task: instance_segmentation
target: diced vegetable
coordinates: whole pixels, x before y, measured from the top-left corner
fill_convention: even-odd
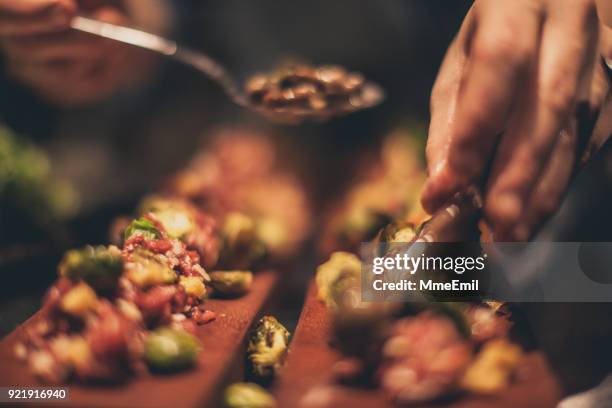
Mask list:
[[[188,276],[190,277],[181,276],[179,282],[179,284],[185,288],[185,292],[189,295],[199,299],[203,298],[206,294],[206,289],[202,277],[194,276]]]
[[[262,242],[268,252],[277,253],[282,252],[285,246],[287,245],[289,232],[287,226],[279,220],[272,217],[269,217],[258,220],[257,227],[257,236],[260,242]]]
[[[93,289],[88,285],[84,283],[80,283],[68,291],[63,297],[60,302],[60,306],[61,310],[73,316],[82,317],[88,312],[94,309],[97,303],[97,297]]]
[[[52,340],[50,344],[51,349],[56,357],[62,362],[67,364],[75,368],[79,367],[83,367],[88,364],[91,358],[91,350],[85,338],[81,336],[72,336],[60,335]]]
[[[256,237],[256,223],[252,218],[240,213],[231,213],[226,216],[222,231],[225,237],[226,245],[233,248],[238,246],[249,245]]]
[[[227,215],[222,228],[223,246],[220,263],[226,268],[243,269],[250,268],[253,264],[263,259],[266,253],[266,249],[263,243],[258,236],[258,223],[252,218],[241,213],[234,212]]]
[[[230,295],[239,295],[248,292],[252,283],[253,275],[250,271],[215,271],[210,273],[211,283],[215,290],[223,294]]]
[[[394,243],[407,243],[411,242],[416,235],[416,227],[414,224],[402,221],[397,221],[390,224],[383,229],[382,235],[385,242]]]
[[[174,238],[181,238],[193,231],[194,227],[193,221],[187,213],[177,209],[169,208],[155,212],[155,215],[161,223],[168,234],[170,236]]]
[[[113,247],[98,246],[96,247],[88,246],[82,249],[71,250],[66,252],[58,268],[60,276],[75,280],[82,279],[95,289],[111,289],[115,286],[119,277],[123,271],[123,262],[119,248]]]
[[[132,262],[126,265],[127,272],[126,277],[138,287],[147,287],[156,285],[167,284],[175,282],[177,278],[176,273],[167,265],[158,259],[150,252],[145,250],[137,249],[132,256]]]
[[[194,211],[182,201],[161,196],[149,196],[143,200],[139,210],[141,214],[153,213],[155,217],[162,225],[167,234],[172,237],[177,239],[182,238],[194,230],[195,226],[191,212]]]
[[[145,218],[138,218],[140,219],[133,220],[130,224],[126,229],[124,233],[124,240],[128,239],[132,236],[136,234],[140,234],[146,239],[157,239],[161,238],[161,233],[155,226],[151,221]]]
[[[151,369],[159,371],[174,371],[186,368],[193,365],[201,348],[199,340],[194,336],[186,332],[186,331],[164,327],[153,332],[147,337],[145,344],[145,358],[147,363]]]
[[[276,401],[272,395],[262,387],[254,383],[236,383],[227,387],[224,394],[224,403],[227,408],[272,408],[276,407]]]

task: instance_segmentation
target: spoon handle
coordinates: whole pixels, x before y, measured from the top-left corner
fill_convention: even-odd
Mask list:
[[[152,51],[181,62],[196,69],[221,86],[224,91],[231,100],[241,106],[248,106],[247,99],[240,89],[236,82],[223,66],[213,59],[201,52],[181,47],[174,41],[155,34],[128,27],[107,23],[81,16],[75,16],[70,23],[71,28],[80,31]]]

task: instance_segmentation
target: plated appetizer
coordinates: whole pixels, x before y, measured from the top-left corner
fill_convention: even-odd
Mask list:
[[[84,381],[120,381],[129,375],[144,371],[172,371],[192,366],[201,347],[194,334],[196,325],[207,323],[215,319],[215,313],[204,308],[203,303],[207,293],[205,284],[210,278],[203,267],[199,253],[190,245],[186,235],[180,239],[151,213],[144,216],[131,222],[126,229],[122,246],[100,246],[68,251],[58,267],[59,279],[49,291],[44,301],[41,318],[35,325],[27,328],[27,336],[17,346],[15,351],[43,381],[55,383],[73,379]]]
[[[176,184],[162,193],[143,198],[134,219],[118,219],[113,228],[115,245],[89,247],[67,251],[58,267],[59,278],[45,296],[43,308],[36,323],[25,327],[25,334],[14,351],[43,382],[54,383],[76,380],[83,382],[116,382],[144,372],[172,372],[193,367],[202,348],[196,335],[196,327],[216,320],[215,312],[205,307],[208,296],[237,297],[249,292],[253,278],[253,273],[264,261],[294,251],[304,238],[307,214],[304,193],[296,182],[287,183],[289,176],[278,176],[258,160],[252,168],[261,175],[253,187],[249,182],[253,173],[239,174],[245,167],[235,162],[234,150],[259,146],[263,156],[272,151],[270,146],[247,138],[243,144],[220,141],[204,161],[222,166],[223,170],[190,194]],[[261,321],[253,336],[250,351],[253,370],[271,377],[281,362],[287,346],[288,332],[274,318],[268,317]],[[211,168],[204,164],[176,177],[211,177]],[[278,205],[289,211],[278,215]],[[300,216],[296,221],[292,217],[296,210]],[[294,235],[289,233],[291,227],[297,228]]]
[[[511,316],[507,307],[499,302],[361,302],[362,262],[356,254],[361,242],[369,241],[376,244],[373,250],[385,255],[394,250],[391,243],[411,243],[426,232],[434,241],[455,242],[456,236],[448,219],[438,216],[434,222],[427,221],[416,200],[425,174],[407,138],[401,134],[393,134],[383,144],[381,164],[351,190],[341,209],[333,214],[322,253],[336,250],[317,269],[315,278],[319,300],[324,303],[332,317],[332,345],[344,355],[344,362],[338,365],[337,376],[345,381],[357,378],[376,384],[394,403],[417,404],[447,399],[462,393],[495,394],[509,387],[523,354],[521,348],[510,340]]]
[[[458,302],[406,303],[380,302],[361,302],[360,284],[361,280],[361,261],[356,255],[346,252],[334,252],[328,261],[318,267],[316,277],[319,299],[326,304],[332,316],[333,345],[345,356],[345,363],[337,374],[345,380],[352,378],[366,378],[379,386],[392,401],[404,404],[431,402],[456,396],[462,393],[495,394],[509,388],[523,355],[521,348],[510,340],[511,316],[506,306],[498,302],[470,303]],[[399,234],[415,234],[411,227],[408,232],[399,230]]]

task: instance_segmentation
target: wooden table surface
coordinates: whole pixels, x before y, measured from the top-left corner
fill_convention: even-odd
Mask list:
[[[277,274],[273,272],[260,272],[255,275],[251,291],[243,297],[232,299],[211,299],[206,301],[206,308],[218,313],[215,321],[198,328],[198,334],[203,346],[196,368],[186,372],[166,376],[150,375],[135,378],[121,386],[86,386],[74,384],[69,385],[69,401],[58,406],[81,407],[171,407],[175,408],[186,407],[215,406],[219,390],[233,364],[245,354],[243,348],[245,335],[276,284]],[[0,386],[41,386],[24,365],[13,356],[13,348],[24,326],[36,320],[36,314],[0,342]],[[31,406],[44,406],[39,403],[35,403]]]
[[[273,389],[280,407],[332,407],[336,408],[345,407],[357,408],[393,406],[379,390],[353,387],[339,384],[334,381],[333,366],[340,359],[340,355],[329,346],[329,332],[330,318],[326,307],[316,299],[316,285],[313,281],[310,285],[299,321],[291,343],[289,355],[281,375]],[[493,397],[480,397],[472,396],[460,398],[446,405],[435,405],[436,407],[459,408],[478,408],[531,407],[538,408],[555,407],[561,396],[560,387],[541,352],[530,352],[521,368],[520,379],[501,395]]]

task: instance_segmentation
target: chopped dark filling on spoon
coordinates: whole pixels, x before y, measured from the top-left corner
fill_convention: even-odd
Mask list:
[[[324,120],[334,116],[338,116],[374,106],[380,103],[384,96],[382,90],[376,85],[365,80],[364,76],[357,72],[350,72],[338,65],[325,65],[316,67],[304,64],[294,64],[269,74],[257,74],[251,77],[245,84],[245,91],[254,107],[271,118],[283,121],[295,122],[304,119],[313,119]]]

